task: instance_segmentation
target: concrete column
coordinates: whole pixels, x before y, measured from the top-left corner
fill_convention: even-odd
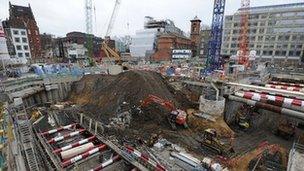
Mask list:
[[[92,121],[92,119],[90,119],[89,124],[89,131],[91,131]]]
[[[28,103],[26,98],[23,98],[22,100],[25,107],[27,108],[28,107]]]
[[[40,94],[41,99],[42,103],[46,103],[47,101],[46,91],[42,91]]]
[[[94,130],[95,134],[97,134],[98,122],[95,122],[95,132]]]
[[[40,105],[41,103],[42,105],[41,96],[40,98],[40,93],[41,92],[37,93],[34,95],[35,103]]]
[[[47,101],[49,102],[53,102],[52,94],[51,89],[50,91],[46,91],[47,97]]]
[[[57,91],[59,90],[55,89],[53,90],[51,90],[53,98],[53,101],[58,101],[58,92]]]
[[[64,98],[62,90],[62,84],[60,83],[58,83],[58,96],[60,100],[63,100]]]

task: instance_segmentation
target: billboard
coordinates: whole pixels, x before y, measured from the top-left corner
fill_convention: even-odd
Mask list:
[[[173,49],[172,52],[172,59],[187,59],[191,58],[192,54],[192,51],[188,49]]]

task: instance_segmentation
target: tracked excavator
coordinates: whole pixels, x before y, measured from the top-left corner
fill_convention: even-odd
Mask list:
[[[166,109],[170,111],[170,112],[168,115],[168,120],[173,130],[177,130],[176,125],[181,125],[187,128],[188,126],[186,122],[187,114],[185,111],[178,109],[176,109],[176,108],[172,102],[168,100],[165,100],[157,96],[153,95],[148,95],[148,97],[143,100],[140,107],[147,107],[149,104],[154,103],[158,104],[162,106]]]
[[[209,129],[204,130],[203,134],[203,138],[201,142],[202,147],[206,147],[216,152],[220,155],[229,155],[235,152],[231,144],[225,143],[220,140],[217,135],[217,133],[215,129],[207,128]]]

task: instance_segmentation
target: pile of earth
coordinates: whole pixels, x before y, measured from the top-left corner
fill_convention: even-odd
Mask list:
[[[156,72],[146,71],[128,71],[115,76],[103,75],[89,75],[85,76],[79,81],[72,85],[72,91],[70,95],[70,100],[75,103],[81,105],[85,113],[96,119],[105,123],[109,122],[109,119],[116,116],[120,108],[126,104],[131,108],[137,108],[143,100],[151,94],[173,102],[177,108],[185,110],[188,108],[192,107],[192,104],[183,93],[174,90],[168,83],[166,79]],[[152,104],[144,109],[143,113],[132,116],[131,126],[138,128],[139,125],[148,124],[154,124],[168,127],[167,117],[166,117],[169,111],[158,105]]]

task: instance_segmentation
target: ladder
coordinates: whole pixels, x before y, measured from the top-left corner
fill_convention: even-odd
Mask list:
[[[23,104],[18,107],[19,110],[15,111],[15,114],[18,126],[20,141],[22,149],[24,152],[28,166],[30,171],[39,171],[38,161],[37,160],[34,148],[34,141],[33,137],[34,137],[32,130],[31,124],[29,119],[28,119],[26,111],[23,105]]]

